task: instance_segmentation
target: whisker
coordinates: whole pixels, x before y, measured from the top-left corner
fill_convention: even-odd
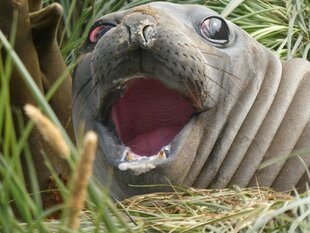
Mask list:
[[[223,72],[230,75],[231,76],[240,81],[241,79],[237,76],[230,72],[221,68],[215,66],[205,62],[204,64],[209,66],[213,68]]]
[[[220,54],[212,53],[204,51],[205,48],[192,45],[191,46],[192,48],[197,49],[203,54],[215,56],[221,58],[222,56]]]
[[[238,98],[231,93],[231,92],[226,89],[219,83],[210,77],[211,76],[206,75],[206,78],[213,82],[215,84],[223,90],[234,98],[236,99]]]
[[[240,78],[232,73],[228,71],[215,66],[210,64],[206,62],[204,64],[211,67],[212,68],[216,69],[227,74],[237,80],[240,81]],[[207,55],[215,56],[220,58],[224,57],[219,54],[212,53],[203,51],[203,48],[197,47],[198,46],[193,46],[193,48],[198,49],[202,54]],[[240,88],[240,87],[236,82],[235,84]]]
[[[206,55],[210,55],[215,56],[221,58],[222,58],[222,56],[218,54],[206,52],[197,47],[194,48],[199,49],[202,54]]]
[[[202,103],[200,101],[193,92],[188,85],[189,84],[185,81],[187,80],[182,79],[183,83],[184,83],[186,88],[189,92],[192,99],[198,106],[198,108],[202,109],[203,107]]]
[[[86,98],[88,98],[93,91],[97,85],[98,84],[97,81],[91,89],[89,93]]]
[[[236,101],[237,99],[236,103],[240,106],[243,107],[243,105],[236,96],[234,96],[231,92],[224,88],[221,84],[210,78],[210,76],[206,76],[207,78],[218,86],[224,91],[234,98]]]
[[[208,63],[204,63],[205,65],[210,66],[210,67],[222,72],[229,75],[228,76],[228,77],[232,77],[231,76],[235,78],[239,81],[240,81],[240,79],[236,77],[236,76],[229,72],[225,70],[209,64]],[[242,89],[239,83],[234,79],[230,79],[239,89],[240,90]]]
[[[89,83],[92,79],[92,76],[90,76],[82,86],[81,88],[75,96],[73,102],[72,106],[74,106],[76,102],[77,98],[83,90]],[[87,97],[88,99],[89,95],[90,95],[97,84],[95,83],[96,84],[92,87],[90,92]]]

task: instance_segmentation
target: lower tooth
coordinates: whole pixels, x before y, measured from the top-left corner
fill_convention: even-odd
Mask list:
[[[158,155],[158,159],[165,159],[166,158],[166,154],[165,151],[161,150]]]
[[[133,160],[134,158],[134,156],[132,152],[131,151],[127,151],[126,160],[129,161]]]

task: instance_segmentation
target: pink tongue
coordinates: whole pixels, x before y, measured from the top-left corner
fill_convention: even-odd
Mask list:
[[[119,137],[123,144],[130,148],[136,154],[143,156],[151,156],[158,153],[162,147],[170,143],[176,135],[190,119],[193,113],[193,108],[184,98],[175,92],[166,88],[158,81],[151,79],[142,78],[133,80],[129,83],[125,94],[114,103],[112,107],[112,119]]]

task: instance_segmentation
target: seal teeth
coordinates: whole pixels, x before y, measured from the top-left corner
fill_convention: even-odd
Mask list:
[[[167,158],[166,154],[164,150],[161,150],[158,154],[158,159],[166,159]]]
[[[131,151],[127,151],[126,156],[126,160],[129,161],[134,160],[134,156],[132,152]]]
[[[150,156],[141,156],[132,152],[130,148],[128,147],[125,148],[122,155],[121,162],[137,162],[139,161],[144,162],[158,160],[163,160],[168,158],[169,157],[170,149],[170,145],[166,145],[168,146],[164,146],[157,154]]]

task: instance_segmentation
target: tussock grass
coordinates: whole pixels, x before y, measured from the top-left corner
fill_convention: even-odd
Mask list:
[[[11,111],[9,88],[10,76],[13,64],[21,74],[29,89],[43,112],[60,130],[65,142],[69,146],[71,155],[66,157],[72,169],[72,174],[77,174],[79,149],[72,143],[47,102],[51,95],[43,96],[33,82],[29,74],[10,45],[14,40],[14,28],[9,42],[0,31],[0,51],[6,51],[7,57],[0,57],[0,130],[1,134],[0,143],[0,232],[8,233],[15,232],[139,232],[310,232],[310,192],[293,197],[282,193],[277,193],[267,189],[240,189],[236,187],[231,189],[209,190],[182,189],[172,193],[158,193],[136,196],[119,203],[110,199],[108,191],[93,178],[88,182],[85,205],[79,220],[74,213],[74,221],[80,221],[80,225],[68,221],[68,210],[73,207],[72,198],[75,191],[73,185],[65,186],[46,158],[46,164],[53,175],[52,184],[53,191],[63,200],[62,204],[43,209],[40,193],[48,190],[39,191],[37,177],[27,143],[27,139],[34,125],[33,123],[26,124],[20,120],[19,126],[14,128]],[[310,8],[309,0],[286,0],[232,1],[224,0],[216,1],[194,0],[188,1],[181,0],[172,2],[206,4],[215,11],[220,12],[247,31],[260,42],[272,49],[283,59],[294,57],[303,57],[309,60],[310,38]],[[74,1],[60,0],[64,8],[64,20],[61,27],[63,32],[59,37],[63,55],[71,71],[74,67],[79,47],[84,40],[93,20],[101,15],[111,12],[149,2],[149,0],[135,0],[128,2],[124,0],[96,0]],[[30,187],[26,187],[22,170],[23,165],[28,167],[31,182]],[[58,220],[49,220],[49,216],[59,212],[63,213]],[[27,160],[22,164],[20,157],[23,151]],[[21,131],[21,137],[17,139],[15,131]],[[69,184],[74,183],[73,179],[69,179]],[[45,0],[45,4],[52,2]],[[79,208],[84,206],[80,203]]]
[[[210,0],[206,3],[209,7],[219,12],[223,12],[225,16],[250,34],[254,38],[267,47],[275,51],[278,56],[284,60],[296,57],[302,57],[310,61],[310,0],[261,0],[257,1],[243,0],[244,1],[236,0],[229,1],[229,0],[214,1]],[[234,3],[238,6],[234,9]]]
[[[294,200],[291,195],[275,192],[269,189],[241,189],[236,187],[231,189],[208,190],[190,189],[186,189],[181,192],[148,194],[130,198],[122,202],[122,204],[133,220],[147,232],[154,230],[160,232],[258,232],[263,229],[266,232],[306,232],[310,230],[309,219],[299,217],[300,210],[307,215],[309,211],[309,197],[298,197],[299,201]]]
[[[187,4],[198,4],[205,5],[224,16],[245,30],[254,38],[267,47],[273,50],[280,58],[285,60],[294,57],[302,57],[310,61],[310,0],[261,0],[257,1],[247,0],[169,0],[168,2]],[[93,1],[87,0],[76,7],[73,0],[71,5],[65,0],[59,0],[65,8],[65,31],[62,37],[62,43],[65,39],[67,43],[63,45],[63,53],[67,60],[73,62],[69,58],[73,59],[72,51],[75,51],[86,37],[92,21],[97,18],[108,13],[152,2],[152,0],[138,0],[126,1],[124,0],[98,1],[95,5]]]

